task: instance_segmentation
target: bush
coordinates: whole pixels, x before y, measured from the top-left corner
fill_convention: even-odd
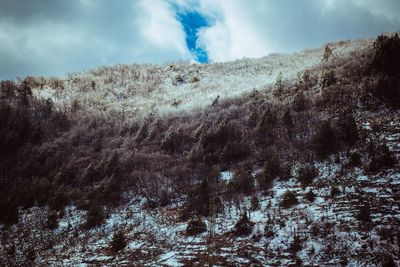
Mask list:
[[[282,121],[285,126],[286,127],[290,129],[293,127],[293,120],[289,109],[287,110],[286,110],[282,118]]]
[[[332,186],[331,189],[330,196],[331,198],[335,198],[336,196],[340,195],[341,192],[338,187],[334,186]]]
[[[351,114],[346,114],[342,113],[339,118],[339,121],[336,128],[337,135],[340,140],[345,144],[350,146],[355,144],[359,138],[359,134],[358,132],[357,125],[354,118]]]
[[[54,229],[58,227],[58,219],[57,212],[52,211],[50,212],[49,212],[46,222],[46,228],[53,230]]]
[[[302,243],[303,243],[299,236],[295,235],[293,240],[291,244],[290,245],[289,249],[292,253],[296,253],[302,249]]]
[[[298,204],[298,200],[296,194],[294,192],[287,190],[289,191],[286,191],[281,202],[281,206],[284,208],[291,208],[293,206]]]
[[[305,187],[311,184],[313,181],[318,175],[318,171],[315,166],[304,166],[299,170],[298,179],[302,186]]]
[[[265,224],[264,231],[264,236],[267,238],[273,238],[275,235],[272,228],[268,223],[266,226]]]
[[[374,45],[374,53],[373,58],[369,66],[370,71],[377,76],[376,82],[368,90],[376,97],[381,100],[393,105],[399,105],[400,97],[400,37],[396,34],[390,37],[382,35],[377,38]]]
[[[355,152],[351,153],[348,164],[346,164],[350,167],[357,167],[361,166],[361,155],[359,154],[360,153]]]
[[[378,36],[374,44],[374,55],[370,67],[374,73],[383,73],[387,75],[400,77],[400,39],[397,33],[390,37],[382,35]]]
[[[309,201],[310,202],[314,202],[315,200],[316,195],[315,194],[311,189],[310,191],[308,191],[305,195],[305,199]]]
[[[256,179],[257,177],[259,187],[261,191],[267,192],[271,189],[274,181],[275,180],[273,176],[272,176],[267,172],[264,169],[264,171],[258,174],[257,173]]]
[[[0,198],[0,211],[1,209],[0,216],[0,222],[5,224],[6,225],[11,225],[19,222],[19,214],[17,200],[16,202],[15,198],[11,198],[9,199],[5,198],[4,200]]]
[[[244,213],[235,225],[234,228],[234,232],[236,236],[246,236],[251,234],[253,229],[254,223],[250,221],[246,214],[247,213]]]
[[[382,267],[397,267],[397,265],[394,260],[392,255],[384,255],[383,258],[382,263]]]
[[[382,145],[377,148],[373,147],[371,152],[372,156],[367,166],[367,171],[371,173],[376,173],[382,169],[384,168],[388,168],[392,167],[395,163],[395,160],[391,153],[386,145]]]
[[[125,248],[127,244],[125,235],[124,234],[122,231],[116,231],[118,232],[114,233],[113,237],[110,243],[110,249],[113,251],[111,252],[117,253]]]
[[[246,194],[246,195],[251,194],[254,190],[254,179],[252,175],[252,170],[247,168],[248,167],[244,166],[235,171],[232,184],[234,192]]]
[[[257,195],[253,195],[251,199],[251,210],[254,211],[259,209],[260,207],[260,205]]]
[[[98,226],[102,224],[104,220],[104,215],[102,207],[99,205],[98,201],[93,201],[90,206],[88,211],[87,211],[85,227],[88,229],[90,229]]]
[[[191,214],[198,216],[202,216],[209,217],[211,210],[210,211],[211,199],[211,190],[208,179],[204,179],[201,183],[191,190],[189,191],[188,195],[188,199],[184,208],[182,211],[182,220],[188,219]]]
[[[321,80],[321,84],[322,88],[325,88],[330,86],[336,83],[336,79],[335,74],[333,70],[329,70],[331,71],[324,72],[322,75]]]
[[[302,92],[298,92],[294,97],[291,104],[293,110],[297,112],[305,111],[308,107],[309,106],[309,102],[308,100]]]
[[[336,134],[329,121],[324,121],[317,130],[317,132],[314,137],[312,141],[314,149],[318,158],[320,159],[324,159],[328,156],[337,151],[338,147],[336,139]]]
[[[363,223],[367,223],[371,222],[371,210],[369,205],[367,204],[365,204],[360,207],[356,216],[356,217],[359,221]]]
[[[198,217],[198,218],[190,220],[188,223],[186,230],[186,234],[189,236],[196,236],[202,233],[207,231],[207,227],[205,223],[202,219]]]

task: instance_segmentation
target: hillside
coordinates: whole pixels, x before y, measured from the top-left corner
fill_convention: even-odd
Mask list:
[[[400,40],[397,34],[385,34],[377,38],[330,43],[323,47],[290,54],[275,54],[259,59],[245,59],[232,62],[200,65],[183,62],[160,65],[117,65],[59,77],[28,77],[14,81],[1,81],[0,102],[0,243],[0,266],[346,266],[395,266],[400,263]]]

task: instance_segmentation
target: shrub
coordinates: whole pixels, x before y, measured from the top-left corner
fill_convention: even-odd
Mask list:
[[[102,207],[99,205],[98,201],[94,200],[90,205],[89,210],[87,211],[85,227],[88,229],[90,229],[98,226],[102,224],[104,220],[104,215]]]
[[[332,55],[332,49],[327,45],[326,44],[324,51],[323,57],[323,61],[327,62]]]
[[[289,191],[286,191],[281,202],[281,206],[284,208],[291,208],[293,206],[298,204],[298,200],[296,194],[294,192],[287,190]]]
[[[46,228],[53,230],[54,229],[58,227],[58,218],[57,213],[58,212],[53,211],[49,212],[46,222]]]
[[[321,83],[322,88],[326,88],[336,83],[336,78],[335,74],[333,70],[329,70],[331,71],[327,71],[322,74],[320,83]]]
[[[284,87],[283,76],[282,77],[282,72],[279,73],[274,85],[273,95],[276,97],[278,97],[282,96]]]
[[[315,194],[311,189],[310,191],[308,191],[305,195],[305,199],[309,201],[310,202],[314,202],[315,200],[316,195]]]
[[[188,195],[188,199],[184,208],[182,211],[182,220],[188,219],[191,214],[195,214],[197,216],[204,216],[206,217],[210,215],[211,195],[211,190],[208,179],[204,179],[201,183],[191,190],[189,191]]]
[[[356,122],[352,114],[348,114],[342,113],[339,118],[336,131],[339,138],[344,144],[349,145],[354,145],[357,141],[359,139],[359,135]]]
[[[382,35],[378,36],[374,44],[374,53],[372,61],[370,67],[374,73],[383,73],[392,76],[400,76],[400,39],[397,33],[390,37]]]
[[[368,90],[376,97],[395,106],[399,104],[400,96],[400,37],[396,34],[391,37],[380,35],[375,42],[374,47],[374,53],[373,58],[369,66],[370,71],[377,76],[376,82]]]
[[[251,149],[249,145],[249,144],[244,141],[243,141],[239,143],[229,142],[227,143],[222,151],[221,157],[221,161],[225,163],[231,164],[245,160],[249,157],[251,153]]]
[[[294,97],[291,103],[292,109],[297,112],[305,111],[308,107],[309,106],[309,102],[308,100],[302,92],[300,90]]]
[[[1,209],[0,216],[0,222],[5,224],[6,225],[11,225],[17,223],[18,223],[19,217],[18,205],[16,199],[11,197],[12,198],[8,198],[6,196],[3,200],[3,198],[0,199],[0,211]]]
[[[186,229],[186,234],[189,236],[195,236],[207,231],[207,227],[205,223],[201,218],[197,217],[196,219],[193,219],[189,221]]]
[[[394,260],[392,255],[384,255],[383,258],[382,263],[382,267],[397,267],[397,265]]]
[[[260,205],[257,195],[253,195],[251,199],[251,210],[254,211],[259,209],[260,207]]]
[[[233,188],[234,191],[239,193],[248,194],[252,193],[254,189],[254,179],[252,175],[252,170],[248,169],[244,166],[235,171],[232,184]]]
[[[161,207],[164,207],[170,204],[170,197],[167,190],[162,190],[159,198],[159,202]]]
[[[314,137],[312,141],[313,146],[317,156],[320,159],[324,159],[328,156],[337,151],[338,147],[336,139],[336,134],[329,121],[324,121],[317,130],[317,132]]]
[[[355,152],[351,153],[348,164],[346,164],[350,167],[359,167],[361,164],[361,155],[359,153]]]
[[[274,232],[272,228],[268,223],[266,226],[265,224],[264,231],[264,236],[267,238],[273,238],[275,236]]]
[[[332,185],[330,194],[331,198],[334,198],[340,194],[341,192],[338,187],[334,186],[333,187]]]
[[[299,170],[298,179],[302,186],[305,187],[311,184],[313,181],[318,175],[318,171],[315,166],[304,166]]]
[[[372,147],[373,152],[371,150],[372,157],[367,166],[367,171],[371,173],[375,173],[379,171],[384,168],[388,168],[392,167],[395,163],[395,160],[390,151],[386,145],[380,145],[382,146],[378,146],[378,148]]]
[[[367,204],[365,204],[360,207],[356,216],[356,217],[359,221],[363,223],[367,223],[371,222],[371,210],[369,205]]]
[[[281,162],[278,156],[274,153],[270,153],[266,162],[266,163],[264,171],[267,172],[265,173],[270,175],[274,178],[276,178],[281,175],[282,168],[281,167]]]
[[[295,235],[291,244],[290,245],[289,249],[292,253],[296,253],[302,249],[302,243],[303,243],[299,236]]]
[[[285,127],[289,128],[289,129],[293,127],[293,120],[289,109],[287,109],[284,114],[282,118],[282,121],[285,126]]]
[[[111,252],[117,253],[125,248],[127,244],[125,235],[124,234],[122,231],[116,231],[118,232],[114,233],[113,237],[110,243],[110,249],[113,251]]]
[[[234,227],[234,232],[236,236],[246,236],[251,234],[253,229],[254,223],[250,221],[246,214],[245,212],[237,222]]]
[[[264,170],[264,171],[258,174],[257,175],[256,177],[258,181],[259,188],[265,192],[267,192],[270,188],[271,190],[274,180],[275,180],[273,176]]]

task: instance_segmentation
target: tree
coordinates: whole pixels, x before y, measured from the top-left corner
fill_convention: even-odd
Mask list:
[[[284,114],[282,118],[282,121],[285,126],[290,129],[293,127],[293,120],[289,109],[287,109]]]
[[[309,201],[310,202],[314,202],[315,200],[315,193],[311,190],[309,191],[305,194],[305,199]]]
[[[46,223],[46,228],[50,229],[52,230],[57,228],[58,226],[58,217],[57,212],[53,211],[50,211],[47,218]]]
[[[281,206],[284,208],[291,208],[293,206],[298,204],[298,200],[296,194],[294,192],[287,190],[289,191],[286,191],[281,202]]]
[[[311,184],[313,181],[318,175],[318,170],[314,167],[316,166],[310,166],[308,165],[301,168],[300,168],[298,176],[298,180],[299,180],[303,187],[305,187]]]
[[[246,211],[236,223],[234,227],[234,232],[236,235],[237,236],[246,236],[252,233],[254,223],[250,221],[246,213]]]
[[[94,227],[96,227],[102,224],[104,220],[104,215],[102,207],[100,206],[98,201],[94,199],[90,205],[89,210],[87,211],[85,227],[88,229],[90,229]]]
[[[332,49],[327,45],[326,44],[324,51],[323,57],[323,61],[327,62],[332,55]]]
[[[113,251],[111,252],[117,253],[125,248],[127,244],[125,235],[124,234],[122,231],[118,231],[116,232],[115,232],[112,239],[110,243],[110,249]]]
[[[282,72],[280,72],[277,77],[276,81],[274,85],[274,89],[273,94],[275,97],[279,97],[282,96],[284,87],[283,77]]]
[[[0,211],[1,209],[0,216],[0,222],[1,222],[7,225],[11,225],[17,223],[18,223],[19,218],[19,214],[18,205],[16,198],[12,197],[5,197],[4,199],[0,199]]]
[[[245,167],[247,166],[244,166],[235,171],[232,185],[235,192],[242,193],[247,195],[253,192],[254,188],[254,179],[252,175],[252,170],[247,168]]]
[[[257,195],[254,194],[251,199],[251,210],[254,211],[259,209],[260,207],[259,201]]]
[[[329,121],[325,121],[318,127],[317,132],[314,137],[312,142],[317,156],[320,159],[324,159],[336,151],[338,147],[337,144],[336,134]]]
[[[308,101],[303,93],[303,92],[299,91],[301,92],[296,93],[296,94],[293,99],[291,105],[292,105],[292,109],[297,112],[305,111],[308,107]]]
[[[339,118],[338,124],[337,127],[337,133],[339,138],[347,145],[354,145],[357,141],[359,139],[359,135],[356,122],[352,114],[350,113],[342,113]]]
[[[356,217],[360,222],[365,223],[369,223],[371,220],[371,209],[369,205],[367,204],[365,204],[360,207],[356,216]]]
[[[204,221],[199,217],[196,218],[189,221],[186,230],[186,234],[190,236],[195,236],[207,231],[207,227]]]

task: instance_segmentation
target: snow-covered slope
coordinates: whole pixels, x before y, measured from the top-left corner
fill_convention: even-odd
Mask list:
[[[150,114],[159,115],[169,114],[174,112],[187,111],[211,105],[219,95],[219,100],[236,97],[254,90],[262,90],[275,83],[280,72],[284,80],[293,79],[300,75],[307,69],[317,68],[322,62],[324,47],[317,49],[309,49],[293,54],[273,54],[260,59],[243,59],[232,62],[201,65],[184,62],[159,65],[119,65],[111,67],[103,67],[83,73],[72,73],[61,79],[53,78],[40,80],[41,86],[34,88],[34,94],[44,99],[51,98],[58,108],[69,110],[75,104],[86,113],[97,114],[106,113],[112,116],[139,117],[144,117]],[[373,38],[355,41],[345,41],[329,44],[333,52],[333,60],[344,58],[351,55],[351,52],[373,44]]]

